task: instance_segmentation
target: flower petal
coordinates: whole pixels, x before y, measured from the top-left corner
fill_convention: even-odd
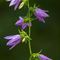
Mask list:
[[[19,17],[19,20],[15,23],[17,27],[18,26],[20,25],[21,26],[22,25],[24,21],[22,17]]]
[[[22,25],[22,29],[25,29],[28,25],[29,24],[25,23]]]
[[[19,5],[21,1],[22,0],[17,0],[16,4],[15,5],[14,10],[16,10]]]
[[[30,23],[26,23],[29,24],[27,25],[31,27],[32,25],[31,21]]]
[[[15,5],[17,1],[15,0],[11,0],[9,7],[10,6]]]
[[[7,42],[7,45],[11,45],[18,40],[21,39],[20,36],[21,35],[16,35],[12,36],[12,39]]]
[[[5,39],[9,40],[13,38],[13,35],[4,37]]]
[[[10,50],[16,46],[16,45],[20,43],[20,40],[16,41],[14,45],[13,45],[8,49]]]
[[[45,20],[43,20],[47,17],[49,17],[49,16],[46,12],[48,11],[44,10],[43,10],[39,8],[36,8],[34,14],[38,20],[44,23],[45,23]]]
[[[39,57],[40,59],[41,60],[53,60],[51,59],[46,56],[42,54],[41,53]]]

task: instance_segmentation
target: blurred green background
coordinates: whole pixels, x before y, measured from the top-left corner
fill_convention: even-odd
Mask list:
[[[46,23],[44,24],[40,22],[35,20],[33,23],[31,34],[32,39],[31,43],[33,52],[39,52],[42,48],[43,51],[41,52],[54,60],[60,60],[60,6],[59,8],[60,1],[58,0],[34,0],[30,1],[31,5],[33,5],[35,1],[37,5],[43,9],[45,9],[49,11],[49,13],[50,17],[46,19]],[[26,15],[26,10],[23,14],[23,12],[25,8],[21,9],[21,11],[19,10],[14,11],[13,7],[10,7],[9,9],[9,3],[4,0],[0,0],[0,60],[28,60],[29,57],[28,44],[23,43],[25,44],[20,44],[10,51],[9,50],[7,46],[6,47],[6,42],[8,42],[4,39],[3,38],[4,36],[13,34],[17,34],[18,32],[16,26],[14,24],[20,15],[22,14],[23,17],[25,13]]]

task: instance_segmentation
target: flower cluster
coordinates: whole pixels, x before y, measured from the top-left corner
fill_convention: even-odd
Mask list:
[[[34,21],[33,17],[31,17],[30,13],[32,13],[32,15],[34,15],[36,17],[36,19],[38,19],[41,22],[45,23],[45,18],[50,16],[47,14],[48,11],[47,10],[43,10],[43,9],[36,7],[36,6],[32,7],[32,11],[30,10],[31,7],[30,7],[30,5],[29,5],[29,0],[7,0],[7,1],[10,1],[10,3],[9,6],[14,6],[14,10],[16,10],[17,8],[21,9],[24,6],[24,4],[26,4],[28,8],[28,10],[29,10],[27,14],[28,14],[28,16],[22,17],[20,15],[19,19],[16,21],[15,26],[19,27],[18,31],[19,31],[19,34],[16,34],[16,35],[10,35],[10,36],[6,36],[6,37],[4,37],[4,39],[8,40],[7,44],[6,45],[10,47],[9,49],[11,50],[13,48],[18,44],[21,42],[23,43],[23,42],[26,42],[27,41],[29,43],[30,54],[33,58],[35,58],[35,60],[37,59],[35,57],[37,57],[39,60],[53,60],[49,58],[47,56],[45,56],[43,54],[38,53],[36,54],[36,53],[32,53],[32,50],[31,50],[30,40],[31,40],[30,35],[31,32],[30,31],[32,30],[30,29],[32,25],[32,21]],[[28,30],[29,30],[29,34],[28,34],[25,32],[25,29],[28,27],[30,28]],[[31,57],[30,57],[31,60]],[[27,3],[26,2],[27,2]],[[32,12],[33,12],[33,13]]]
[[[26,22],[23,21],[25,20],[21,17],[19,17],[19,19],[15,24],[16,26],[20,26],[22,30],[23,28],[23,30],[28,26],[29,27],[30,26],[31,28],[32,25],[30,21],[30,23]]]

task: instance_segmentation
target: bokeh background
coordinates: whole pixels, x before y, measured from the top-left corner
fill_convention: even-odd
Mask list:
[[[33,5],[35,2],[38,6],[39,5],[40,8],[48,10],[49,12],[50,17],[46,19],[46,23],[45,24],[40,22],[36,20],[33,22],[33,24],[31,34],[32,39],[31,43],[33,52],[39,52],[42,48],[42,52],[45,56],[46,55],[54,60],[60,60],[60,6],[59,8],[60,1],[58,0],[33,0],[29,2],[31,3],[29,4]],[[14,23],[15,23],[21,14],[23,16],[28,12],[23,10],[26,8],[26,7],[20,10],[16,9],[18,10],[14,11],[13,7],[10,7],[9,9],[9,3],[4,0],[0,0],[0,60],[28,60],[29,57],[28,44],[25,44],[25,43],[17,45],[15,48],[10,51],[6,45],[6,41],[7,42],[3,37],[7,35],[16,34],[18,33],[17,29]]]

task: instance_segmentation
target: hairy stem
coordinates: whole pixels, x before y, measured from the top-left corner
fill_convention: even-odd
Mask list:
[[[28,1],[28,8],[29,10],[28,11],[29,23],[31,23],[30,18],[30,11],[29,0]],[[32,55],[31,44],[29,39],[28,43],[29,47],[30,55]],[[29,25],[29,37],[31,33],[31,27]]]

